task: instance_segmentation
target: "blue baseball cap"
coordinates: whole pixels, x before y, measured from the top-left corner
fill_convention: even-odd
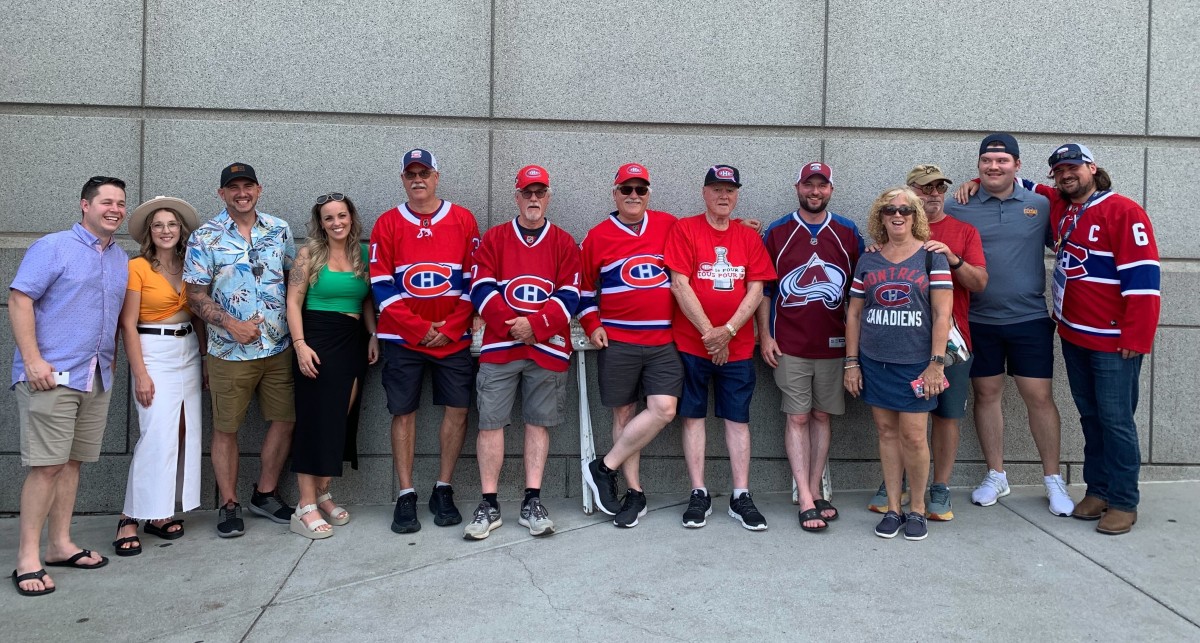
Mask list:
[[[1048,160],[1048,164],[1051,170],[1050,177],[1053,173],[1053,169],[1058,165],[1063,164],[1083,165],[1084,164],[1094,164],[1094,157],[1088,148],[1084,145],[1072,143],[1068,143],[1061,146],[1052,153]]]
[[[414,163],[419,163],[435,171],[439,169],[437,160],[432,153],[423,149],[417,148],[405,153],[402,163],[402,171],[407,169],[408,166]]]
[[[730,183],[737,187],[741,187],[739,171],[734,166],[718,164],[711,167],[707,170],[704,182],[705,186],[716,183]]]
[[[1017,141],[1011,134],[998,132],[990,134],[983,139],[980,145],[979,152],[980,156],[989,152],[1003,152],[1011,154],[1015,160],[1020,158],[1019,147]]]

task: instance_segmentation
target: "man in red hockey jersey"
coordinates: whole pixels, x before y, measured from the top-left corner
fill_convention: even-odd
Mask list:
[[[567,373],[571,351],[570,320],[576,311],[580,290],[580,251],[570,234],[545,219],[551,196],[549,175],[544,168],[530,164],[517,173],[515,199],[520,214],[512,220],[493,227],[484,236],[475,257],[475,270],[470,299],[485,322],[477,385],[479,420],[477,451],[483,497],[464,533],[464,539],[482,540],[502,524],[498,500],[498,483],[504,456],[504,429],[510,422],[518,385],[523,394],[525,493],[518,522],[534,536],[553,535],[554,526],[539,496],[549,445],[548,428],[561,424],[566,395]]]
[[[1138,518],[1140,453],[1134,416],[1138,400],[1138,383],[1143,354],[1150,353],[1160,314],[1160,272],[1159,257],[1152,225],[1144,209],[1131,199],[1110,191],[1111,182],[1106,172],[1097,166],[1089,149],[1080,144],[1065,144],[1054,151],[1048,162],[1057,187],[1056,193],[1040,188],[1051,200],[1053,235],[1057,260],[1052,282],[1054,312],[1072,395],[1079,412],[1085,441],[1083,476],[1087,486],[1085,498],[1074,507],[1073,518],[1098,521],[1097,532],[1113,535],[1128,533]]]
[[[601,349],[597,355],[601,403],[613,409],[613,448],[587,465],[585,478],[603,512],[614,516],[614,526],[629,528],[636,526],[647,507],[639,476],[640,451],[674,418],[682,388],[683,368],[672,338],[671,325],[676,306],[670,288],[670,276],[663,259],[668,234],[677,221],[668,213],[646,209],[650,198],[650,177],[646,167],[631,162],[618,168],[612,192],[617,209],[588,233],[582,244],[583,265],[580,322],[592,343]],[[623,501],[617,495],[617,468],[623,472],[629,485]],[[645,396],[646,408],[637,414],[637,403]]]
[[[749,228],[731,220],[741,185],[738,169],[728,165],[714,165],[707,170],[702,192],[705,204],[704,213],[679,220],[669,234],[664,259],[671,272],[671,288],[678,304],[673,326],[674,338],[686,371],[678,415],[683,417],[683,447],[692,490],[682,525],[691,528],[703,527],[711,510],[711,497],[704,483],[705,431],[710,381],[715,387],[715,415],[724,419],[726,442],[729,451],[733,487],[728,514],[748,530],[766,530],[767,522],[755,506],[749,492],[750,441],[749,430],[749,407],[755,384],[753,327],[748,325],[762,298],[763,282],[777,278],[760,238]]]
[[[453,501],[452,477],[465,437],[467,413],[475,369],[470,350],[471,303],[469,297],[474,252],[479,243],[479,230],[474,215],[464,207],[439,199],[436,194],[440,175],[436,158],[427,150],[414,149],[406,153],[401,162],[403,186],[409,201],[380,215],[370,238],[370,274],[374,298],[380,314],[377,330],[385,362],[382,378],[392,416],[391,437],[396,472],[401,487],[391,528],[396,533],[413,533],[421,528],[416,512],[417,496],[412,479],[417,411],[425,370],[432,370],[434,404],[445,407],[440,430],[441,456],[439,475],[428,504],[437,526],[460,524],[461,516]]]

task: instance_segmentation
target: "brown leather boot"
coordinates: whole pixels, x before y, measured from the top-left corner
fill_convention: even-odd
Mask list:
[[[1093,496],[1085,496],[1083,500],[1076,505],[1071,515],[1075,518],[1082,520],[1099,520],[1108,506],[1108,502]]]
[[[1120,535],[1130,532],[1137,519],[1137,511],[1130,512],[1109,508],[1099,522],[1096,529],[1098,532],[1109,535]]]

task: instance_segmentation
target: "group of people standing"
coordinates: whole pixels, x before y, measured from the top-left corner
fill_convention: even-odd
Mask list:
[[[409,150],[400,164],[407,201],[381,215],[364,245],[361,219],[350,197],[333,191],[314,199],[306,242],[297,252],[288,223],[256,209],[262,189],[253,167],[237,162],[223,169],[217,191],[226,208],[201,225],[194,208],[180,199],[157,196],[133,210],[128,231],[142,246],[131,262],[112,239],[125,217],[124,182],[95,176],[81,190],[81,223],[32,244],[10,288],[10,314],[17,345],[12,374],[21,416],[22,462],[30,468],[21,495],[21,541],[13,581],[21,595],[46,595],[56,587],[41,563],[41,531],[50,522],[44,565],[96,569],[109,560],[72,542],[69,527],[81,463],[98,460],[118,336],[129,358],[140,428],[114,548],[121,557],[140,554],[139,520],[145,534],[171,540],[185,534],[175,503],[186,511],[199,506],[200,394],[210,390],[214,428],[211,453],[220,499],[218,536],[237,537],[245,531],[238,494],[238,430],[255,395],[268,425],[249,510],[311,539],[327,538],[351,516],[329,493],[346,460],[356,467],[358,413],[366,367],[382,357],[394,460],[400,488],[390,529],[400,534],[420,530],[413,470],[417,410],[425,374],[431,374],[434,404],[442,407],[440,469],[427,503],[438,527],[462,523],[451,486],[472,403],[479,411],[477,446],[482,496],[463,532],[467,540],[481,540],[502,525],[498,496],[505,435],[518,389],[522,394],[525,487],[518,522],[538,537],[555,531],[540,494],[551,429],[564,420],[571,319],[576,316],[597,349],[601,403],[613,409],[613,448],[584,466],[584,479],[617,527],[635,527],[647,508],[639,474],[639,453],[677,414],[683,418],[683,449],[692,490],[682,523],[703,528],[713,506],[703,473],[710,386],[725,430],[733,483],[728,514],[750,531],[768,528],[750,493],[750,402],[755,386],[755,319],[762,355],[783,394],[786,450],[798,488],[801,528],[824,530],[839,512],[819,490],[831,438],[831,416],[845,413],[844,390],[870,404],[877,429],[884,482],[869,507],[884,514],[875,534],[925,539],[928,520],[953,519],[948,486],[969,384],[989,473],[971,500],[987,507],[1009,491],[1003,468],[1000,403],[1006,371],[1016,379],[1043,462],[1051,512],[1099,521],[1101,533],[1125,533],[1136,520],[1138,456],[1134,416],[1141,356],[1150,350],[1159,309],[1157,253],[1149,220],[1137,203],[1109,191],[1111,181],[1082,145],[1066,144],[1049,158],[1056,189],[1016,180],[1021,161],[1015,138],[994,133],[980,145],[979,179],[960,189],[961,206],[944,200],[951,182],[936,165],[920,165],[871,204],[865,241],[852,220],[828,211],[834,171],[820,161],[804,165],[794,182],[800,208],[759,231],[734,216],[742,177],[732,165],[712,165],[703,179],[704,212],[684,219],[650,209],[650,172],[637,162],[620,166],[611,187],[615,208],[580,244],[547,219],[552,193],[549,171],[535,164],[520,168],[513,187],[517,216],[481,234],[470,210],[438,198],[439,164],[426,149]],[[1055,250],[1054,314],[1084,432],[1086,498],[1074,506],[1058,473],[1059,418],[1050,391],[1053,327],[1044,299],[1044,249],[1048,241]],[[294,508],[279,495],[278,481],[290,453],[300,495]],[[931,497],[926,421],[934,415]],[[470,354],[471,335],[483,325],[479,363]],[[626,478],[626,494],[618,495],[618,470]]]

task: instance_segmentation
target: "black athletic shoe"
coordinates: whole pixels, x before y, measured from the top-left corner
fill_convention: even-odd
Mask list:
[[[413,491],[403,495],[398,498],[394,512],[393,522],[390,527],[393,532],[402,534],[407,533],[415,533],[421,529],[421,525],[417,517],[416,507],[417,501],[417,494]]]
[[[767,529],[767,524],[764,516],[759,512],[754,504],[749,492],[743,492],[737,499],[731,498],[728,513],[731,517],[740,522],[743,527],[749,530],[759,531]]]
[[[284,502],[277,489],[269,493],[260,493],[255,484],[249,508],[251,512],[266,518],[278,524],[289,524],[291,516],[295,509]]]
[[[219,521],[217,525],[217,532],[219,537],[224,538],[238,537],[244,534],[244,522],[242,518],[242,508],[240,504],[231,502],[218,509]]]
[[[688,506],[683,515],[683,526],[689,528],[700,528],[706,526],[706,517],[712,514],[711,503],[711,496],[698,488],[692,491]]]
[[[452,486],[435,486],[429,500],[429,510],[435,515],[434,524],[441,527],[461,524],[462,517],[453,500],[454,492]]]
[[[598,508],[603,512],[609,515],[616,515],[622,508],[617,489],[617,471],[612,471],[607,474],[601,472],[599,468],[603,459],[595,458],[584,467],[584,477],[588,486],[593,492]]]
[[[621,509],[616,515],[613,521],[614,526],[625,528],[631,528],[637,526],[640,517],[646,515],[647,511],[647,504],[645,494],[639,491],[627,490]]]

